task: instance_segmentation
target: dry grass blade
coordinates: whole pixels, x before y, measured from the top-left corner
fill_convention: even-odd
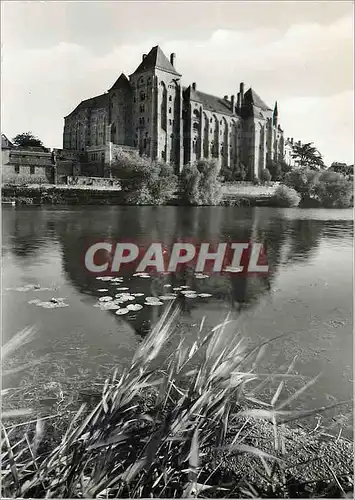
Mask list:
[[[2,412],[2,419],[10,419],[17,418],[25,416],[27,416],[33,413],[33,410],[30,408],[24,408],[20,409],[17,409],[9,410]]]
[[[278,408],[276,408],[278,411],[287,406],[293,401],[296,399],[311,386],[316,382],[321,375],[322,374],[318,374],[317,376],[312,379],[293,394],[283,402],[276,407]]]
[[[1,360],[5,359],[20,347],[21,347],[25,344],[30,342],[34,336],[37,331],[36,327],[28,327],[18,332],[6,343],[2,346],[1,355]]]

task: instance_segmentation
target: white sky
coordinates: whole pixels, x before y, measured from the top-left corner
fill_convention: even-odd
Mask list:
[[[353,2],[285,2],[157,2],[12,2],[2,2],[2,132],[10,138],[19,133],[29,130],[41,138],[47,147],[62,147],[63,118],[82,100],[104,92],[111,86],[122,71],[128,75],[139,65],[143,53],[148,53],[152,46],[159,44],[167,56],[172,52],[176,52],[176,67],[183,76],[183,84],[196,83],[199,90],[221,96],[238,93],[240,81],[244,81],[246,90],[250,85],[271,108],[278,100],[279,120],[287,136],[306,142],[314,142],[329,165],[332,161],[354,162],[353,29]]]

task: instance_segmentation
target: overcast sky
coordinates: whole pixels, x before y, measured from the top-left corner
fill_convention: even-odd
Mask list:
[[[152,46],[159,44],[168,57],[171,52],[176,52],[176,67],[183,76],[183,84],[196,83],[199,90],[221,96],[238,93],[240,81],[244,81],[246,89],[251,86],[271,108],[278,100],[279,120],[286,135],[305,142],[314,142],[328,164],[334,161],[353,163],[354,126],[353,121],[354,94],[353,83],[353,3],[337,1],[321,2],[265,2],[135,2],[31,2],[2,2],[2,132],[11,138],[19,132],[32,131],[49,147],[62,147],[63,118],[82,100],[104,92],[111,86],[122,71],[128,75],[139,65],[143,53],[147,53]]]

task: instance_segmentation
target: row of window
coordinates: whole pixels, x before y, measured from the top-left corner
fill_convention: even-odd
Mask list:
[[[14,166],[14,170],[16,174],[19,174],[20,172],[20,167],[21,166],[18,165]],[[31,175],[35,174],[35,166],[32,166],[31,164],[30,169],[30,173]]]

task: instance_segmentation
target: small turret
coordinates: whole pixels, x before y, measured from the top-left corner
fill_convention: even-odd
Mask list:
[[[240,98],[240,92],[238,92],[237,95],[237,104],[236,109],[238,115],[240,112],[241,105]]]
[[[277,100],[275,103],[273,114],[273,124],[276,128],[278,125],[278,111]]]

